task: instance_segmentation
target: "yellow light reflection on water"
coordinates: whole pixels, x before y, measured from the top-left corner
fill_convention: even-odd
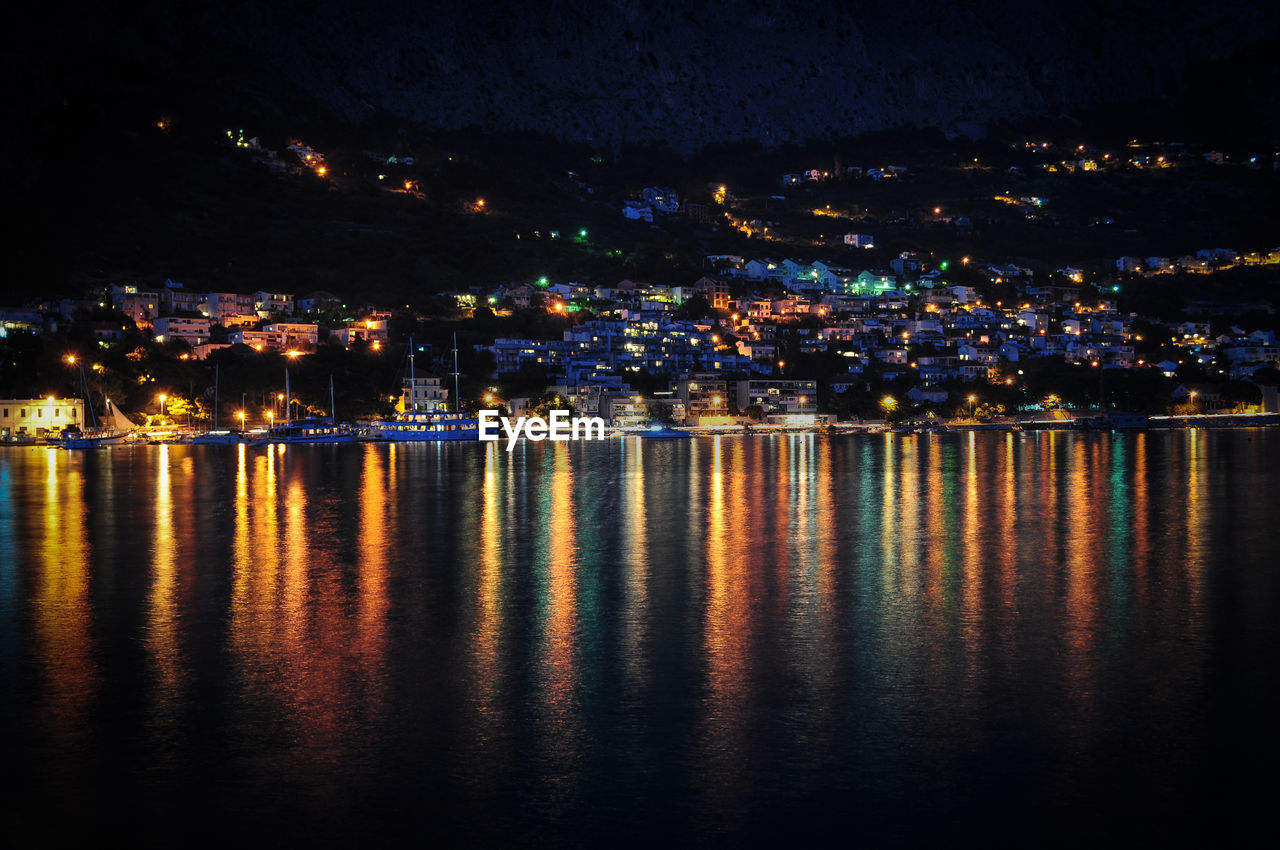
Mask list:
[[[175,527],[172,489],[170,447],[163,444],[158,447],[155,480],[153,538],[151,549],[152,584],[148,600],[148,624],[146,644],[156,670],[156,691],[152,697],[161,709],[154,716],[166,718],[170,722],[177,720],[162,708],[176,703],[184,669],[178,652],[178,621],[175,600],[177,561],[177,544],[174,534]]]
[[[501,590],[503,578],[504,537],[507,532],[503,523],[503,496],[508,487],[499,474],[500,458],[507,454],[494,442],[485,447],[483,476],[480,491],[480,513],[477,533],[478,559],[474,597],[474,616],[470,639],[472,733],[468,743],[476,756],[490,751],[508,719],[500,695],[502,651],[500,643],[503,625]],[[498,760],[485,759],[483,764],[497,768]]]
[[[985,482],[981,482],[976,431],[968,431],[964,451],[964,499],[962,524],[961,587],[960,591],[961,631],[967,661],[970,665],[974,664],[980,650],[984,617],[982,611],[982,585],[985,572],[990,565],[988,561],[1001,559],[1005,554],[997,550],[989,553],[983,546],[981,525],[986,514],[980,499],[990,497],[991,493],[983,493]]]
[[[84,456],[47,449],[44,501],[40,513],[44,520],[43,542],[36,556],[32,619],[32,639],[41,674],[47,685],[39,697],[40,713],[52,737],[71,750],[86,743],[91,725],[87,721],[99,687],[99,675],[93,659],[94,648],[89,593],[92,550],[87,537],[87,514],[84,495]]]
[[[1101,438],[1090,435],[1072,435],[1065,480],[1064,510],[1070,537],[1065,552],[1064,636],[1066,652],[1064,673],[1078,713],[1083,717],[1091,717],[1096,709],[1091,683],[1096,675],[1098,628],[1098,597],[1099,563],[1102,551],[1100,535],[1101,527],[1099,505],[1104,494],[1099,491],[1108,478],[1096,473],[1103,462],[1100,456]],[[1093,728],[1083,722],[1078,728],[1082,730]]]
[[[398,526],[397,478],[394,472],[394,444],[390,444],[385,466],[382,446],[372,444],[363,447],[356,556],[355,618],[352,662],[358,664],[357,672],[363,684],[361,695],[372,722],[382,715],[387,685],[384,671],[390,603],[388,554],[395,542],[387,531]],[[342,603],[339,597],[330,615],[335,625],[343,622]],[[330,586],[337,592],[337,583],[331,581]]]
[[[647,517],[645,498],[644,440],[621,440],[620,454],[622,465],[621,508],[622,532],[620,565],[623,571],[626,604],[622,614],[622,622],[624,662],[630,686],[635,693],[643,692],[648,673],[649,571]]]
[[[754,626],[752,622],[752,592],[767,565],[773,567],[773,555],[752,548],[748,542],[755,534],[742,535],[740,529],[760,529],[767,520],[761,515],[767,508],[774,513],[774,523],[788,503],[785,485],[771,504],[743,492],[748,477],[741,474],[742,440],[733,440],[734,452],[730,455],[725,444],[729,438],[717,435],[711,439],[706,501],[704,645],[707,695],[703,707],[703,748],[700,760],[706,775],[706,811],[730,820],[740,817],[742,772],[748,717],[751,705],[749,667]],[[770,448],[778,447],[777,467],[781,476],[786,476],[784,438],[768,438]]]
[[[547,758],[560,768],[551,775],[548,793],[559,805],[569,798],[578,772],[576,767],[583,732],[580,700],[578,694],[578,548],[573,491],[576,481],[568,444],[544,445],[551,469],[544,487],[541,523],[544,533],[540,545],[546,556],[541,621],[543,626],[539,683],[543,742],[547,750]]]

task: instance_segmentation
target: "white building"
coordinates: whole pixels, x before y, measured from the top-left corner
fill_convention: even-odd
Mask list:
[[[644,202],[655,212],[670,215],[679,213],[679,199],[674,189],[669,187],[654,186],[645,188],[642,193]]]
[[[401,412],[410,413],[427,414],[448,411],[448,391],[442,386],[440,377],[414,375],[413,379],[407,376],[403,379],[403,388],[398,408]]]
[[[195,318],[168,316],[155,319],[153,323],[153,331],[158,341],[163,343],[175,340],[183,340],[193,347],[208,341],[209,337],[211,320],[207,318]]]
[[[79,399],[60,399],[48,397],[43,399],[0,399],[0,436],[7,437],[20,434],[34,436],[59,432],[68,425],[81,427],[84,420],[83,401]]]

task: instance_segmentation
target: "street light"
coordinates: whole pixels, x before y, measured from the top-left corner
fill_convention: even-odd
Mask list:
[[[976,400],[976,395],[971,395],[967,398],[970,404],[970,418],[973,419]]]
[[[160,409],[160,415],[162,419],[165,414],[165,403],[167,399],[167,394],[160,394],[158,398]]]
[[[245,424],[246,414],[244,410],[241,410],[236,413],[237,418],[240,420],[240,426],[241,430],[244,430]]]

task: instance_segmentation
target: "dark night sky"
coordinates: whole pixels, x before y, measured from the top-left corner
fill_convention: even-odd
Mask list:
[[[187,139],[208,143],[226,126],[350,141],[354,147],[387,145],[390,139],[470,128],[499,133],[532,132],[612,150],[630,144],[659,144],[686,153],[716,142],[750,141],[766,147],[909,125],[980,136],[992,125],[1031,120],[1073,122],[1098,106],[1132,124],[1133,132],[1165,132],[1218,145],[1276,140],[1276,65],[1270,52],[1280,25],[1276,6],[1231,0],[1215,4],[1041,0],[1033,3],[841,2],[834,0],[716,0],[693,7],[673,0],[493,0],[471,4],[302,2],[174,3],[146,1],[29,7],[5,32],[3,77],[11,127],[1,138],[0,174],[20,223],[5,232],[6,292],[22,292],[28,279],[58,279],[65,254],[99,250],[90,231],[127,194],[142,229],[149,214],[167,215],[149,187],[183,180],[181,157],[162,172],[151,135],[159,115],[176,117]],[[83,232],[78,249],[66,243]]]
[[[364,4],[287,1],[274,3],[102,3],[83,11],[51,4],[44,19],[10,31],[6,76],[21,108],[20,123],[34,129],[126,119],[133,110],[207,113],[214,123],[284,118],[348,124],[393,123],[419,128],[454,128],[472,125],[498,130],[530,130],[602,144],[657,141],[685,151],[709,142],[745,139],[776,143],[911,124],[977,133],[993,121],[1070,113],[1091,105],[1149,98],[1190,98],[1207,111],[1239,110],[1274,91],[1274,62],[1255,48],[1275,38],[1280,17],[1270,4],[1037,0],[1033,3],[841,2],[834,0],[716,0],[703,4],[636,0],[450,3],[389,2]]]

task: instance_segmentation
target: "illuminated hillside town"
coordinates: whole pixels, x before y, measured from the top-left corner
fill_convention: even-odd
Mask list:
[[[24,398],[4,399],[1,429],[5,440],[41,439],[84,424],[83,388],[101,416],[112,399],[144,436],[183,440],[219,424],[245,430],[268,428],[287,418],[330,415],[327,384],[283,399],[282,368],[304,371],[317,354],[356,353],[369,375],[341,416],[366,439],[378,438],[369,421],[381,417],[499,409],[517,416],[554,402],[623,430],[661,424],[696,429],[1173,426],[1195,417],[1276,415],[1280,352],[1275,328],[1234,321],[1213,297],[1192,301],[1175,316],[1134,309],[1129,290],[1142,290],[1145,306],[1167,281],[1211,290],[1218,278],[1280,268],[1280,247],[1193,245],[1167,256],[1119,256],[1090,264],[1061,265],[980,254],[974,234],[1011,218],[1019,225],[1060,226],[1052,197],[1006,194],[904,210],[898,200],[884,213],[847,196],[910,185],[915,172],[902,165],[846,166],[843,173],[813,169],[779,175],[773,195],[738,198],[732,186],[712,182],[690,199],[661,184],[636,188],[614,208],[628,228],[692,227],[737,252],[701,254],[701,273],[678,279],[559,279],[545,275],[437,291],[426,308],[363,301],[357,282],[341,293],[320,290],[215,291],[172,279],[110,283],[78,296],[24,298],[24,306],[0,308],[6,342],[36,338],[45,359],[59,353],[66,370],[42,370]],[[1233,170],[1246,178],[1269,179],[1279,160],[1135,141],[1115,154],[1081,144],[1065,152],[1045,140],[1014,145],[1019,164],[1004,169],[1014,183],[1036,169],[1059,180],[1088,179],[1113,171],[1141,179],[1144,172]],[[288,146],[289,160],[230,130],[227,140],[276,179],[336,181],[324,154],[296,140]],[[622,254],[623,236],[595,237],[591,228],[517,229],[515,241],[565,242],[585,256]],[[413,157],[364,154],[383,169],[365,176],[380,191],[424,201]],[[920,243],[945,242],[956,250],[879,250],[905,236]],[[453,382],[449,333],[462,337],[464,384]],[[241,376],[215,399],[210,379],[214,363]],[[497,204],[478,197],[463,204],[462,215],[495,216]],[[564,184],[585,198],[595,191],[580,174],[570,171]],[[1091,232],[1117,227],[1113,217],[1087,216]],[[996,169],[976,160],[948,166],[958,173]],[[814,202],[833,193],[845,202]],[[350,192],[357,178],[336,184]]]

